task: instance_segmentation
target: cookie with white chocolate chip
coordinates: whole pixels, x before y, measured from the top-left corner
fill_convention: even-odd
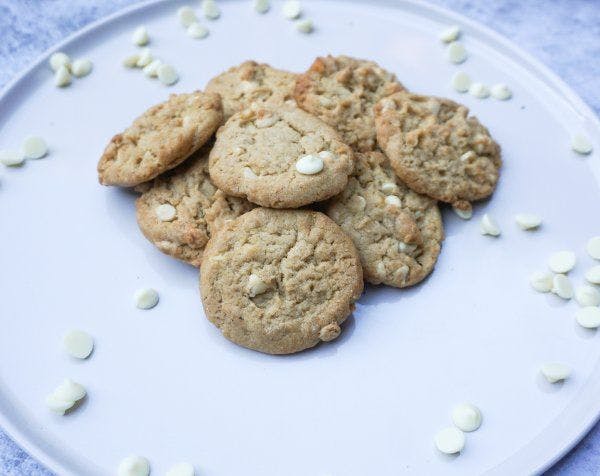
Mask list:
[[[500,147],[491,137],[488,130],[474,117],[470,117],[468,108],[447,99],[400,92],[382,100],[374,107],[378,144],[388,157],[395,172],[413,190],[439,200],[453,204],[456,208],[468,212],[470,202],[486,198],[492,194],[498,181],[501,164]]]
[[[219,328],[225,337],[239,345],[270,354],[288,354],[312,347],[320,342],[335,339],[341,332],[341,325],[351,312],[363,289],[361,265],[357,251],[349,237],[329,218],[321,213],[308,210],[281,210],[257,208],[228,223],[212,236],[205,250],[201,279],[201,293],[205,313],[208,319]]]
[[[355,170],[345,190],[331,200],[326,212],[352,239],[358,250],[363,268],[365,280],[374,284],[385,284],[401,288],[413,285],[424,279],[433,269],[440,251],[443,235],[443,226],[439,209],[434,200],[411,190],[397,178],[385,156],[379,151],[355,154]]]
[[[246,198],[253,203],[272,208],[295,208],[330,198],[343,190],[353,167],[353,154],[349,146],[343,143],[335,130],[315,117],[293,106],[284,106],[276,108],[249,108],[232,116],[218,131],[216,142],[210,154],[209,169],[212,181],[228,195]]]
[[[241,198],[227,196],[213,185],[208,174],[208,155],[211,145],[206,145],[184,163],[144,186],[144,191],[136,202],[137,218],[138,224],[145,237],[165,253],[195,266],[200,266],[204,248],[212,233],[229,221],[253,208],[251,203]]]
[[[167,101],[150,108],[139,117],[123,132],[114,136],[106,148],[98,164],[99,182],[104,185],[114,185],[126,187],[133,187],[150,180],[180,164],[209,140],[222,121],[223,115],[221,100],[218,94],[197,92],[187,94],[171,95]]]

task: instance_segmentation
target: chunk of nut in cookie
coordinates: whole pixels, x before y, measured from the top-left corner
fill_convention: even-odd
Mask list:
[[[265,292],[268,288],[267,284],[257,275],[253,273],[249,276],[247,286],[248,295],[251,297],[254,297]]]
[[[318,173],[322,171],[324,167],[324,162],[321,157],[310,154],[301,157],[296,163],[296,170],[300,173],[304,175],[313,175]]]
[[[280,119],[274,114],[259,114],[259,116],[254,122],[256,127],[259,128],[267,128],[273,126]]]

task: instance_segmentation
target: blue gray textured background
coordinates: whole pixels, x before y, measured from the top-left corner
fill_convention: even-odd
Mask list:
[[[509,38],[539,59],[562,77],[595,111],[600,115],[600,0],[429,0],[433,3],[445,6],[489,26]],[[136,1],[130,0],[0,0],[0,87],[4,86],[8,81],[50,46],[89,23]],[[600,475],[600,423],[583,441],[550,471],[548,475]],[[51,474],[33,460],[0,430],[0,476],[46,476]]]

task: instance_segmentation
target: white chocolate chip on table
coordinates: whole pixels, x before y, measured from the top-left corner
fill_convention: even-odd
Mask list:
[[[269,0],[254,0],[254,8],[257,13],[263,14],[267,12],[270,8],[270,4]]]
[[[46,397],[46,404],[49,410],[59,414],[63,415],[70,409],[80,400],[84,398],[86,394],[85,388],[80,384],[70,379],[65,379],[51,394]]]
[[[445,29],[440,32],[439,36],[440,40],[445,43],[449,43],[456,40],[460,35],[461,31],[459,26],[455,25],[451,25]]]
[[[149,462],[146,458],[141,456],[132,455],[123,459],[120,463],[117,470],[117,476],[148,476],[150,473],[150,466]]]
[[[312,20],[308,19],[303,19],[305,20],[301,20],[296,23],[296,28],[299,32],[307,34],[313,32],[314,28],[314,26]]]
[[[137,60],[136,65],[138,68],[142,68],[148,65],[153,61],[153,57],[150,49],[149,48],[146,48],[142,49],[139,55]]]
[[[595,287],[588,285],[582,285],[577,287],[575,291],[575,298],[578,303],[579,304],[584,307],[589,306],[596,306],[600,305],[600,291]]]
[[[483,216],[480,223],[480,231],[482,235],[487,235],[495,237],[499,236],[501,233],[500,229],[498,225],[492,217],[486,213]]]
[[[502,100],[507,100],[512,97],[512,93],[506,84],[499,83],[492,86],[491,89],[491,94],[495,99]]]
[[[65,87],[71,84],[71,75],[69,70],[66,66],[62,66],[55,72],[54,81],[55,86],[60,87]]]
[[[600,308],[596,306],[588,306],[580,309],[575,313],[575,317],[578,324],[585,328],[592,329],[597,329],[600,325]]]
[[[537,215],[529,213],[522,213],[515,216],[515,220],[518,226],[522,229],[527,231],[537,229],[541,225],[542,221],[541,217]]]
[[[542,365],[540,369],[541,374],[544,376],[549,383],[555,383],[566,380],[571,374],[571,368],[563,364],[559,363],[547,363]]]
[[[453,427],[449,427],[441,430],[435,435],[434,441],[436,446],[439,451],[445,454],[455,454],[460,452],[464,449],[465,443],[465,435],[460,429]]]
[[[593,284],[600,284],[600,265],[596,265],[591,268],[585,273],[585,277],[587,281]]]
[[[127,57],[123,60],[123,66],[127,67],[128,68],[135,68],[139,67],[137,65],[140,58],[140,55],[136,53]]]
[[[479,82],[475,82],[470,85],[469,90],[469,94],[477,98],[482,99],[489,97],[490,93],[490,92],[489,88],[485,85]]]
[[[56,73],[60,68],[64,66],[69,70],[71,66],[71,61],[70,57],[66,54],[62,52],[56,52],[50,56],[49,60],[49,64],[51,68]]]
[[[567,273],[573,269],[576,263],[576,257],[574,252],[570,251],[560,251],[551,255],[548,261],[548,265],[550,269],[555,273],[563,274]]]
[[[172,467],[167,471],[166,476],[194,476],[195,472],[194,467],[189,463],[178,463]]]
[[[587,155],[591,153],[593,149],[591,142],[587,138],[581,134],[577,134],[572,137],[571,144],[572,149],[579,154],[583,155]]]
[[[299,1],[295,0],[287,0],[284,4],[282,9],[283,15],[286,19],[292,20],[298,18],[301,14],[301,6]]]
[[[162,66],[162,61],[157,59],[156,59],[151,62],[151,63],[144,67],[142,71],[145,76],[151,78],[156,78],[158,75],[158,68],[161,64]]]
[[[530,283],[533,289],[539,292],[545,293],[551,291],[553,287],[553,275],[548,272],[535,271],[530,278]]]
[[[453,408],[451,416],[454,425],[463,432],[471,432],[476,430],[481,426],[482,420],[482,415],[480,410],[475,405],[468,403],[464,403],[458,405]]]
[[[467,52],[463,44],[457,41],[453,41],[448,45],[447,50],[447,57],[449,61],[455,64],[459,64],[464,62],[467,58]]]
[[[187,29],[187,33],[191,38],[198,39],[202,39],[207,37],[210,31],[204,26],[196,22],[192,23]]]
[[[148,44],[150,40],[147,29],[143,26],[139,26],[132,34],[131,40],[134,45],[140,46],[144,46]]]
[[[464,93],[468,92],[471,85],[471,80],[469,76],[465,72],[459,71],[454,74],[451,81],[452,86],[456,91],[460,93]]]
[[[591,257],[597,260],[600,260],[600,236],[594,236],[596,237],[592,237],[587,243],[586,246],[586,250]]]
[[[137,290],[134,294],[134,302],[137,308],[145,310],[150,309],[156,306],[159,300],[159,295],[154,289],[150,288],[142,288]]]
[[[71,71],[74,76],[80,78],[86,76],[91,72],[93,67],[93,63],[88,59],[78,59],[72,62]]]
[[[94,342],[92,337],[86,332],[79,330],[70,330],[63,338],[63,348],[73,357],[79,359],[86,359],[91,353],[94,347]]]
[[[159,81],[165,85],[169,86],[174,84],[178,81],[179,77],[177,72],[171,65],[165,64],[160,64],[157,69],[157,74]]]
[[[192,24],[198,21],[198,19],[194,11],[191,7],[187,6],[181,6],[177,11],[177,15],[182,26],[188,28]]]
[[[214,0],[203,0],[201,7],[204,15],[207,19],[214,20],[220,18],[220,12],[219,8]]]
[[[0,163],[6,166],[18,166],[24,163],[25,157],[21,151],[9,150],[0,150]]]
[[[574,293],[572,285],[569,279],[566,275],[562,274],[557,274],[553,276],[553,282],[551,292],[563,299],[568,300],[572,298]]]

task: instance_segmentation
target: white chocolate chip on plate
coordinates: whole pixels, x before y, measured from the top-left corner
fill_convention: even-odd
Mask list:
[[[557,274],[553,276],[553,282],[551,292],[563,299],[568,300],[572,298],[574,293],[572,285],[569,279],[566,275],[562,274]]]
[[[150,466],[149,462],[146,458],[141,456],[132,455],[123,459],[120,463],[117,470],[117,476],[148,476],[150,473]]]
[[[187,33],[191,38],[198,39],[202,39],[207,37],[210,31],[204,26],[196,22],[192,23],[187,29]]]
[[[512,93],[506,84],[500,83],[492,86],[491,89],[491,94],[495,99],[502,100],[507,100],[512,97]]]
[[[547,363],[542,365],[540,369],[541,374],[546,378],[549,383],[555,383],[566,380],[570,376],[571,372],[571,368],[563,364],[554,362],[552,363]]]
[[[144,67],[142,71],[145,76],[149,78],[156,78],[158,75],[158,69],[161,64],[162,66],[162,61],[157,59],[156,59],[151,62],[151,63]]]
[[[471,205],[469,204],[468,208],[459,208],[453,205],[452,208],[456,215],[460,217],[460,218],[464,220],[468,220],[472,218],[473,210]]]
[[[462,93],[466,93],[469,89],[471,85],[471,80],[469,76],[465,72],[459,71],[454,74],[451,81],[452,86],[457,92]]]
[[[467,58],[467,53],[465,48],[463,44],[457,41],[453,41],[448,45],[447,50],[447,57],[450,62],[457,64],[463,63]]]
[[[0,163],[6,166],[19,166],[24,162],[25,158],[21,151],[9,150],[0,150]]]
[[[301,20],[296,23],[296,28],[299,32],[307,34],[313,32],[314,28],[313,21],[309,19],[303,19],[305,20]]]
[[[530,283],[533,289],[539,292],[547,293],[551,291],[553,286],[553,275],[548,272],[535,271],[530,278]]]
[[[257,13],[263,14],[267,12],[270,8],[270,4],[269,0],[254,0],[254,8]]]
[[[140,58],[140,55],[136,53],[127,57],[123,60],[123,66],[127,67],[128,68],[134,68],[138,67],[137,64]]]
[[[159,295],[154,289],[150,288],[142,288],[137,290],[134,294],[134,302],[137,308],[145,310],[150,309],[156,306],[159,300]]]
[[[453,408],[451,416],[454,424],[457,428],[465,432],[471,432],[476,430],[481,426],[482,420],[482,415],[480,410],[475,405],[468,403],[464,403],[458,405]]]
[[[577,287],[575,291],[575,298],[578,303],[579,304],[584,307],[589,306],[596,306],[600,305],[600,292],[596,288],[589,285],[582,285]]]
[[[463,432],[457,428],[449,427],[439,431],[435,436],[434,440],[437,448],[440,452],[447,454],[456,454],[463,450],[465,443],[465,436]]]
[[[284,4],[282,9],[283,15],[286,19],[292,20],[298,18],[301,14],[301,6],[299,0],[287,0]]]
[[[489,88],[485,85],[479,82],[476,82],[471,84],[469,88],[469,94],[477,98],[482,99],[489,97],[490,93],[490,92]]]
[[[166,476],[194,476],[195,472],[194,467],[189,463],[178,463],[172,467],[167,471]]]
[[[182,26],[188,28],[192,24],[198,21],[198,19],[194,11],[191,7],[187,6],[181,6],[177,11],[177,15]]]
[[[572,137],[571,144],[572,149],[576,152],[582,155],[586,155],[591,153],[593,149],[591,142],[587,138],[581,134],[577,134]]]
[[[207,19],[214,20],[220,18],[220,12],[219,8],[214,0],[202,0],[202,10],[204,15]]]
[[[79,78],[86,76],[91,72],[93,67],[93,63],[88,59],[78,59],[73,62],[71,67],[71,71],[73,75]]]
[[[585,273],[585,277],[587,281],[593,284],[600,284],[600,265],[596,265],[591,268]]]
[[[600,236],[597,236],[590,238],[586,245],[586,250],[591,257],[597,260],[600,260]]]
[[[580,309],[576,312],[575,316],[577,323],[586,328],[593,329],[600,327],[600,308],[596,306],[588,306]]]
[[[71,65],[71,61],[70,57],[66,54],[62,52],[57,52],[52,54],[49,59],[49,63],[51,68],[54,72],[58,71],[63,66],[69,69]]]
[[[445,43],[449,43],[457,39],[461,32],[460,27],[456,25],[452,25],[441,31],[439,35],[439,39]]]
[[[149,42],[149,36],[146,27],[142,26],[137,27],[132,34],[131,39],[132,43],[138,46],[146,46]]]
[[[94,342],[92,337],[86,332],[79,330],[70,330],[63,338],[63,348],[73,357],[79,359],[86,359],[91,353],[94,347]]]
[[[537,228],[541,225],[542,221],[541,217],[537,215],[529,213],[523,213],[515,215],[515,220],[519,227],[524,230],[533,230]]]
[[[168,203],[163,204],[159,205],[155,208],[155,212],[157,217],[160,221],[169,222],[173,220],[177,216],[177,211],[175,207]]]
[[[138,59],[136,65],[137,67],[142,68],[146,66],[152,62],[153,60],[153,56],[149,48],[146,48],[142,49],[138,57]]]
[[[169,86],[174,84],[178,81],[179,77],[177,72],[171,65],[165,64],[160,64],[157,69],[157,75],[160,82],[165,85]]]
[[[500,228],[492,217],[486,213],[483,216],[480,223],[480,230],[482,235],[487,235],[496,237],[501,234]]]
[[[24,156],[29,159],[39,159],[44,157],[48,153],[48,148],[45,141],[41,137],[35,136],[28,136],[24,141],[22,145],[22,151]]]
[[[573,269],[576,263],[576,257],[574,252],[568,251],[560,251],[551,255],[548,261],[548,265],[551,270],[556,273],[562,274],[567,273]]]
[[[296,163],[295,167],[298,172],[304,175],[313,175],[318,173],[322,171],[324,167],[323,159],[317,156],[310,154],[301,157]]]
[[[75,403],[85,397],[86,391],[82,385],[70,379],[65,379],[46,399],[46,404],[49,409],[54,412],[63,415],[71,408],[75,405]]]
[[[71,75],[68,68],[66,66],[62,66],[55,72],[54,81],[55,86],[60,87],[65,87],[71,84]]]

